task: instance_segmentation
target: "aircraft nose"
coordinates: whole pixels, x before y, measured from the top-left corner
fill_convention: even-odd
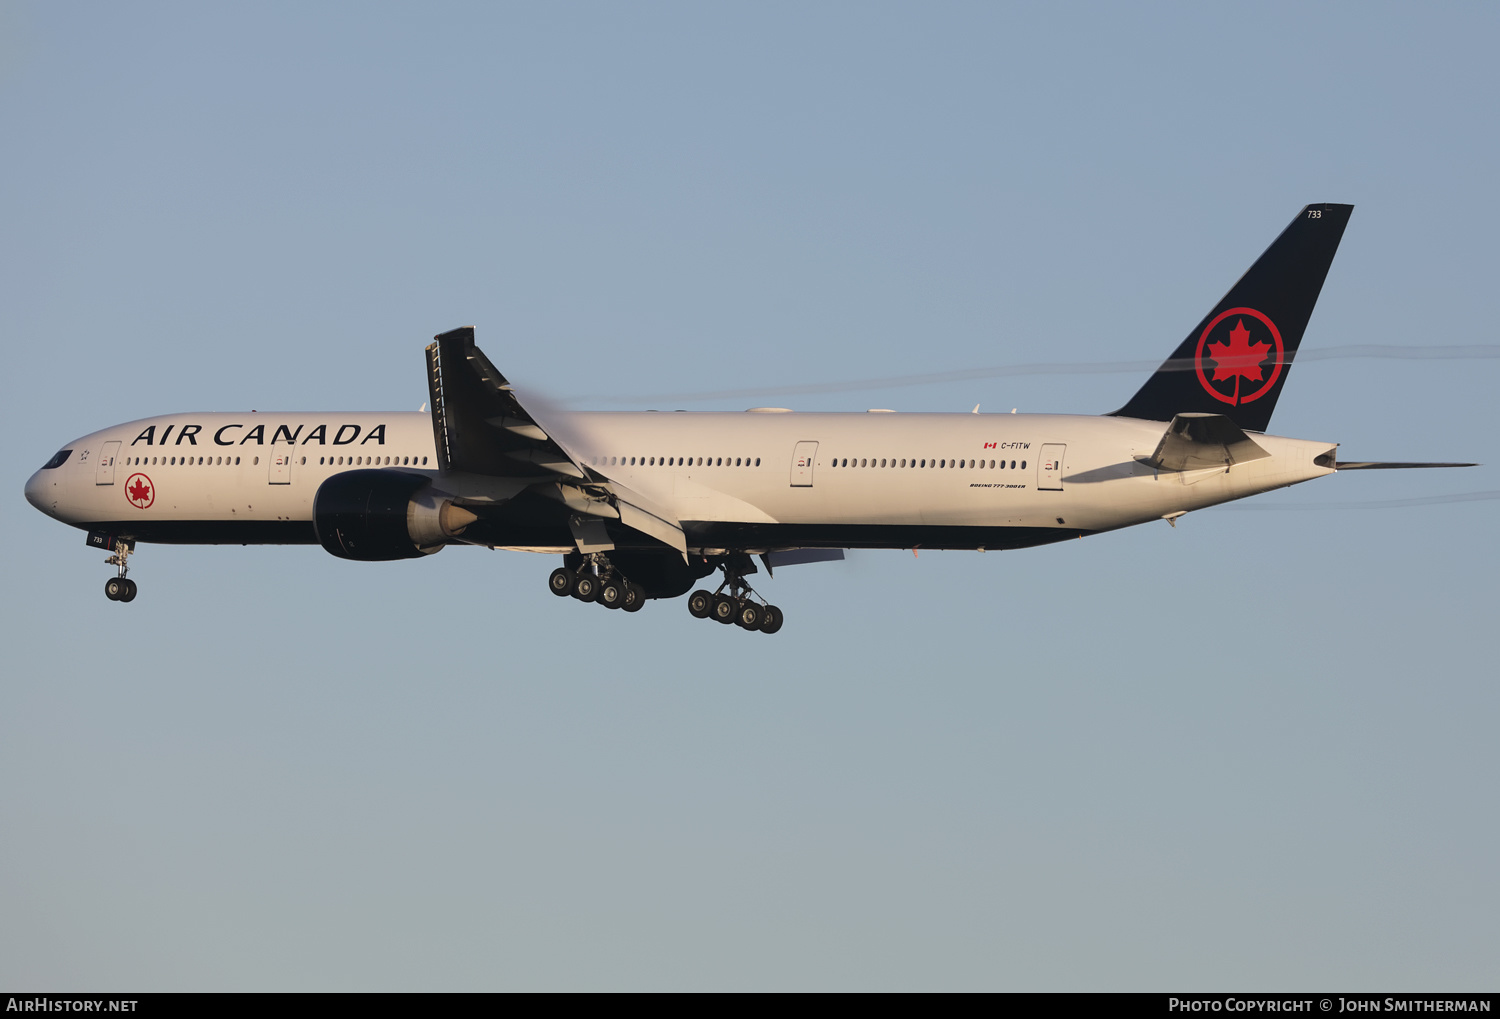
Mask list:
[[[50,516],[54,515],[55,501],[55,487],[50,483],[51,479],[46,477],[47,472],[38,469],[28,480],[25,486],[25,496],[28,502],[36,508]]]

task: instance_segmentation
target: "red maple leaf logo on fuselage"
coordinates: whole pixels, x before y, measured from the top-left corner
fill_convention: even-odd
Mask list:
[[[1250,344],[1250,334],[1241,317],[1230,332],[1228,343],[1211,343],[1207,345],[1215,364],[1211,381],[1218,382],[1235,379],[1235,395],[1239,396],[1239,378],[1257,382],[1263,381],[1262,366],[1271,349],[1271,344],[1258,341]]]
[[[137,476],[133,483],[126,491],[128,498],[134,503],[143,508],[149,504],[152,498],[152,489],[150,485],[143,477]]]

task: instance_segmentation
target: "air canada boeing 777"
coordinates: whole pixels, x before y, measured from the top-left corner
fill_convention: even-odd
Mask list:
[[[26,482],[26,498],[44,513],[87,532],[87,544],[110,552],[106,596],[129,603],[138,590],[126,572],[137,543],[318,544],[336,557],[367,562],[423,557],[453,544],[560,554],[564,562],[548,579],[553,594],[635,612],[649,599],[679,597],[719,570],[723,581],[688,596],[691,614],[774,634],[784,621],[745,581],[758,568],[835,559],[851,548],[1014,549],[1081,537],[1185,513],[1350,469],[1456,466],[1460,464],[1339,462],[1336,443],[1265,434],[1350,214],[1350,205],[1307,206],[1122,408],[1101,416],[1006,414],[806,413],[759,407],[743,413],[531,413],[478,346],[471,327],[444,333],[426,348],[431,413],[173,413],[106,428],[69,442]]]

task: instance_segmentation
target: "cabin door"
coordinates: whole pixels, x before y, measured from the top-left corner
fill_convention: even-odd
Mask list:
[[[792,462],[790,483],[792,487],[813,487],[813,482],[815,461],[818,442],[814,441],[802,441],[795,444]]]
[[[116,459],[121,445],[120,441],[105,442],[96,466],[96,485],[114,485],[114,480]]]
[[[1066,444],[1044,444],[1041,448],[1041,457],[1038,463],[1038,490],[1062,490],[1062,475]]]
[[[292,454],[290,450],[283,452],[273,452],[270,457],[269,478],[269,484],[289,484],[292,461]]]

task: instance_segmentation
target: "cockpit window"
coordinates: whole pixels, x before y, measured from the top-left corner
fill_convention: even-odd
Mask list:
[[[72,449],[63,449],[58,452],[44,465],[42,469],[54,469],[62,465],[72,453]]]

